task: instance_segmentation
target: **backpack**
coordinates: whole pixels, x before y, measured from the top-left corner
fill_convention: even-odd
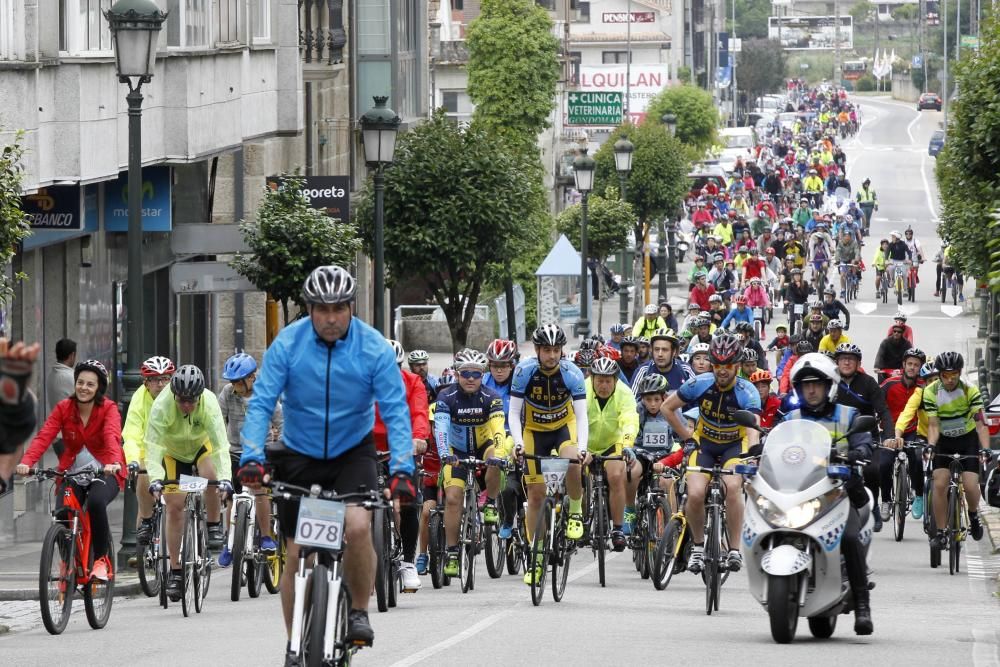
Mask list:
[[[987,475],[984,491],[986,498],[988,504],[993,507],[1000,508],[1000,464],[995,464]]]

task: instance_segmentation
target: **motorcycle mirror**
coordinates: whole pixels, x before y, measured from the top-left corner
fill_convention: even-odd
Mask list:
[[[732,418],[738,425],[755,430],[759,432],[762,431],[757,422],[756,415],[748,410],[736,410],[731,414]]]

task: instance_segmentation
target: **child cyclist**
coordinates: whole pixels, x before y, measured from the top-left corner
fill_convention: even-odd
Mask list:
[[[668,388],[667,378],[658,374],[650,374],[641,379],[637,389],[640,399],[637,409],[639,413],[639,429],[634,442],[654,458],[653,470],[658,473],[662,472],[665,466],[664,462],[669,461],[668,467],[676,467],[681,462],[683,451],[678,443],[674,442],[668,422],[660,412],[660,407],[665,399]],[[660,488],[666,491],[672,512],[676,511],[674,493],[674,479],[664,476],[659,479]]]

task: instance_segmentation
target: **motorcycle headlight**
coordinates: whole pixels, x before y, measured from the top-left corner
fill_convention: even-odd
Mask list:
[[[766,498],[753,492],[752,499],[765,521],[773,527],[780,528],[800,529],[810,524],[826,512],[842,495],[843,490],[839,488],[830,491],[823,495],[792,507],[787,510],[783,510]]]

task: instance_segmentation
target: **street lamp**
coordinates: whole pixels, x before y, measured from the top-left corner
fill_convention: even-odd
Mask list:
[[[582,217],[581,224],[581,281],[580,314],[576,327],[576,334],[586,338],[590,332],[589,320],[588,275],[588,249],[587,236],[588,196],[593,187],[595,163],[594,159],[587,155],[587,148],[581,148],[581,155],[577,156],[573,162],[575,187],[582,197],[581,204]]]
[[[671,113],[666,113],[661,116],[661,122],[666,126],[672,137],[676,137],[677,127],[677,116]]]
[[[374,186],[375,247],[374,286],[374,327],[385,336],[384,310],[384,168],[393,162],[396,139],[401,120],[396,113],[386,106],[388,96],[374,96],[375,106],[363,115],[360,120],[365,158],[368,167],[374,170],[373,178]]]
[[[127,267],[127,348],[126,367],[123,377],[122,406],[126,405],[142,384],[140,365],[143,348],[141,318],[143,311],[142,220],[141,128],[142,84],[151,81],[155,64],[158,33],[167,15],[151,0],[120,0],[103,13],[110,26],[119,82],[128,84],[128,166],[127,189],[128,196]],[[135,527],[137,507],[134,493],[127,493],[123,510],[123,534],[118,559],[119,567],[124,566],[127,560],[135,551]]]
[[[620,184],[620,195],[623,202],[627,201],[627,178],[632,168],[632,162],[634,150],[634,145],[626,136],[624,136],[614,143],[615,162]],[[622,252],[622,283],[619,287],[620,302],[619,307],[619,321],[626,324],[629,319],[628,307],[629,289],[632,283],[631,277],[627,277],[625,262],[626,251]],[[634,273],[634,259],[631,266]]]
[[[662,223],[659,238],[659,260],[658,264],[659,274],[659,282],[658,286],[661,302],[665,297],[667,282],[677,282],[678,278],[676,267],[676,222],[668,217],[666,221],[666,240],[664,236]],[[672,137],[676,137],[677,127],[677,116],[668,112],[661,117],[661,122],[666,126]],[[667,272],[664,276],[664,264]],[[666,254],[669,246],[669,255]]]

